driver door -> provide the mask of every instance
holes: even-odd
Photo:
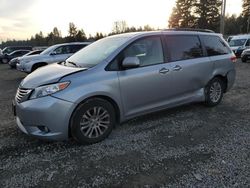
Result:
[[[123,104],[123,108],[126,117],[130,117],[159,109],[167,104],[169,98],[172,94],[172,82],[170,69],[170,65],[165,61],[163,53],[161,37],[159,36],[149,37],[140,39],[134,42],[127,47],[122,53],[122,59],[125,59],[127,57],[137,57],[140,61],[140,66],[136,68],[132,68],[124,70],[118,72],[118,75],[120,83],[120,90]]]

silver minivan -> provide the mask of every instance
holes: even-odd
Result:
[[[63,140],[73,137],[77,142],[90,144],[101,141],[110,134],[115,125],[137,116],[193,102],[203,102],[209,106],[217,106],[221,101],[224,93],[232,87],[235,79],[235,67],[236,57],[220,34],[192,31],[171,31],[144,32],[123,34],[107,37],[91,44],[78,52],[64,62],[43,67],[28,75],[20,84],[13,103],[13,107],[18,127],[25,133],[39,138],[53,140]]]

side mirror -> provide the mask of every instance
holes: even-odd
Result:
[[[140,61],[138,57],[127,57],[123,60],[122,64],[123,68],[135,68],[140,66]]]

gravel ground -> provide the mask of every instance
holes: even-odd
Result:
[[[28,136],[22,133],[17,129],[11,109],[11,101],[21,80],[26,75],[10,69],[6,65],[0,64],[0,168],[0,187],[250,187],[250,83],[250,64],[245,64],[238,62],[236,66],[237,72],[237,79],[233,89],[225,95],[221,105],[210,109],[200,104],[193,104],[140,117],[129,121],[117,127],[105,141],[94,145],[82,146],[71,140],[67,142],[45,142]]]

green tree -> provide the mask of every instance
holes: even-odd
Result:
[[[76,41],[76,36],[78,32],[77,28],[74,23],[70,22],[69,25],[69,32],[68,30],[69,34],[69,39],[72,41]]]
[[[242,14],[243,21],[242,25],[242,29],[244,33],[247,32],[247,28],[249,33],[250,31],[250,0],[243,0],[242,9],[243,9]]]
[[[52,33],[53,31],[53,34],[54,36],[59,38],[60,36],[61,38],[61,33],[56,26],[55,28],[54,26]]]
[[[87,39],[86,35],[83,29],[79,29],[81,30],[78,30],[76,36],[75,37],[76,41],[86,41]]]
[[[203,29],[210,29],[218,32],[219,31],[220,21],[220,13],[222,2],[221,0],[198,0],[194,5],[195,7],[194,14],[196,18],[196,27]]]
[[[177,0],[176,2],[176,6],[173,8],[172,13],[169,19],[169,27],[172,28],[179,28],[179,27],[183,28],[188,27],[194,27],[194,15],[191,13],[193,13],[194,3],[196,1],[192,0]]]

